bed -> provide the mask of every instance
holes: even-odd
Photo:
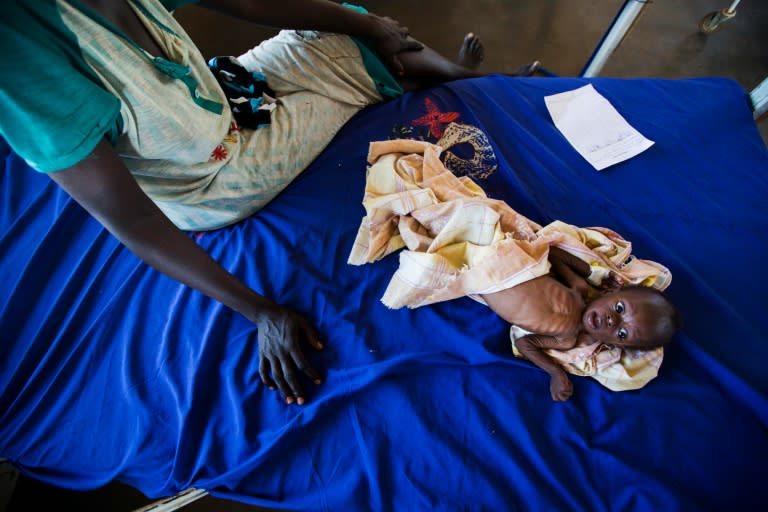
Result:
[[[189,235],[231,271],[259,291],[304,313],[316,325],[327,348],[310,356],[326,377],[322,386],[308,384],[308,405],[288,406],[259,382],[255,326],[221,305],[161,275],[140,262],[44,176],[33,171],[1,141],[0,208],[0,453],[29,476],[65,488],[88,490],[119,480],[157,498],[195,486],[221,497],[267,507],[301,510],[627,510],[766,509],[765,468],[768,452],[768,317],[764,303],[768,269],[768,153],[752,119],[747,93],[735,81],[719,78],[675,80],[643,79],[517,78],[491,76],[446,84],[367,109],[351,120],[309,169],[258,215],[225,229]],[[638,391],[611,392],[590,378],[574,378],[575,395],[565,404],[550,400],[547,374],[511,354],[507,325],[484,306],[466,297],[417,309],[388,310],[379,300],[398,262],[394,254],[375,264],[353,267],[346,262],[361,219],[368,141],[417,137],[434,143],[452,121],[484,133],[493,151],[476,159],[471,146],[459,140],[449,152],[491,197],[504,200],[540,224],[559,219],[579,226],[610,226],[632,242],[634,255],[664,263],[674,276],[667,294],[680,310],[686,323],[667,350],[659,376]],[[590,167],[553,126],[542,97],[582,86],[590,82],[633,126],[656,144],[638,156],[598,173]]]

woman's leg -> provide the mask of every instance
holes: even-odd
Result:
[[[484,59],[484,46],[479,37],[472,33],[468,33],[465,37],[455,61],[450,60],[425,45],[421,51],[408,51],[400,53],[398,57],[404,68],[404,73],[397,78],[405,89],[410,90],[418,89],[444,82],[458,79],[479,77],[487,74],[476,70]],[[532,64],[520,67],[515,73],[505,73],[510,76],[529,76],[537,70],[540,65],[537,61]]]
[[[411,82],[415,82],[423,86],[446,81],[467,78],[477,77],[485,75],[476,70],[484,58],[484,47],[481,40],[471,32],[464,38],[456,60],[452,61],[425,45],[423,49],[418,51],[406,51],[397,55],[403,65],[404,71],[402,75],[396,78],[404,82],[403,86],[409,86]]]

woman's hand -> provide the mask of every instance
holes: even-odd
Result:
[[[397,55],[405,51],[417,51],[422,49],[424,45],[409,37],[409,30],[393,19],[346,8],[337,2],[317,0],[282,0],[278,5],[274,2],[250,0],[205,0],[199,4],[226,13],[239,19],[248,20],[264,26],[287,29],[313,30],[337,33],[369,39],[378,55],[391,71],[397,75],[403,75],[404,68]]]
[[[276,306],[261,312],[255,320],[258,330],[259,360],[259,370],[261,381],[271,389],[278,388],[288,404],[296,402],[300,405],[305,404],[305,397],[298,373],[302,372],[313,380],[316,385],[321,383],[320,375],[308,362],[302,349],[302,341],[319,350],[323,348],[315,330],[308,321],[296,313],[284,307]]]
[[[276,383],[288,403],[304,403],[305,399],[299,382],[297,368],[319,383],[320,375],[307,363],[300,345],[304,340],[317,349],[322,347],[313,328],[305,319],[255,292],[223,268],[166,217],[141,189],[110,144],[103,140],[88,158],[70,168],[48,175],[55,181],[129,249],[146,263],[172,278],[203,293],[242,314],[258,326],[260,374],[266,385],[274,387]]]
[[[399,22],[389,17],[383,17],[371,14],[373,22],[373,29],[370,39],[375,48],[378,55],[393,73],[401,76],[404,72],[404,68],[398,57],[398,54],[405,51],[418,51],[423,49],[423,44],[410,37],[408,28],[401,26]]]

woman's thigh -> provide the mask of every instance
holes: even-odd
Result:
[[[382,101],[373,81],[367,72],[357,45],[347,36],[329,33],[320,33],[312,31],[291,31],[285,30],[237,58],[249,70],[264,73],[268,83],[280,96],[301,91],[309,91],[342,103],[361,107]]]
[[[321,95],[305,91],[301,91],[282,96],[280,105],[272,112],[270,126],[253,131],[242,146],[242,157],[254,159],[255,167],[259,168],[260,179],[270,176],[279,181],[286,177],[289,181],[309,165],[330,142],[341,128],[361,107],[338,102]],[[368,144],[365,140],[360,144]]]

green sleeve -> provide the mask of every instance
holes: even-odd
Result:
[[[0,133],[12,148],[34,168],[43,172],[51,172],[67,168],[83,160],[106,135],[114,137],[121,121],[119,100],[102,87],[101,83],[83,59],[75,37],[63,24],[54,0],[42,0],[34,2],[11,2],[5,5],[0,22],[0,83]]]
[[[168,11],[172,11],[186,5],[190,4],[199,3],[200,0],[160,0],[163,5]]]
[[[374,82],[378,91],[384,99],[390,99],[398,97],[404,93],[404,89],[387,68],[378,56],[373,48],[367,40],[354,37],[352,37],[353,42],[357,45],[367,72]],[[364,7],[344,2],[342,5],[347,8],[362,13],[369,13]]]

